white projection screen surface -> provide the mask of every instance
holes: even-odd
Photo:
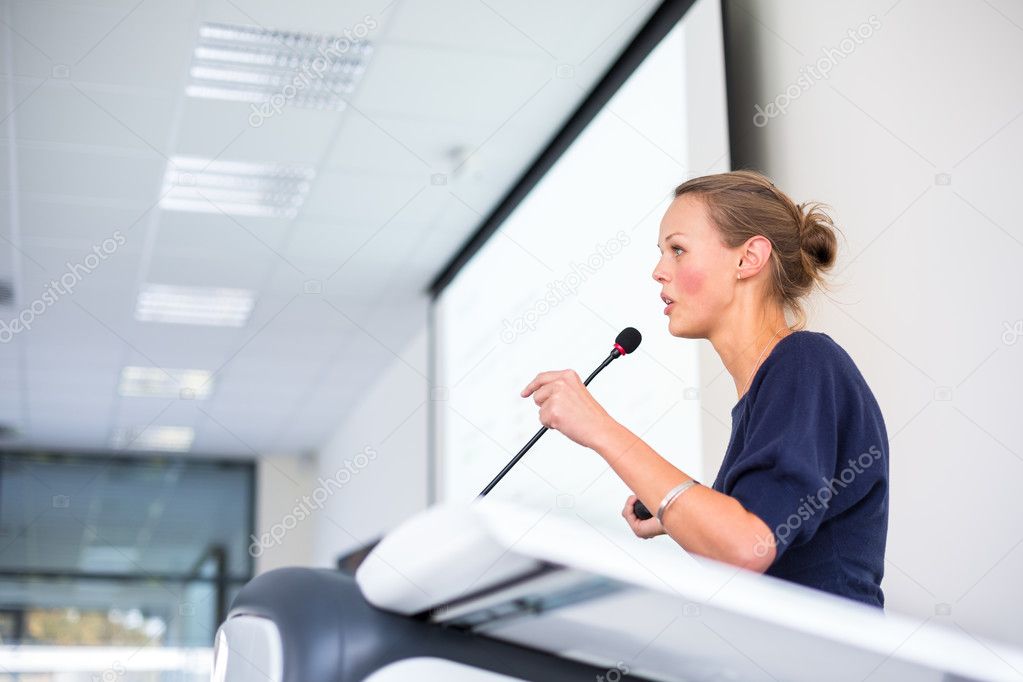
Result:
[[[671,337],[652,272],[658,258],[658,227],[674,186],[690,176],[712,171],[693,167],[691,156],[693,107],[686,85],[695,63],[693,45],[685,42],[700,31],[700,49],[708,51],[707,63],[720,74],[720,92],[724,93],[719,11],[715,2],[698,2],[652,52],[506,220],[439,295],[434,306],[434,436],[436,500],[471,501],[541,426],[536,405],[518,394],[540,371],[574,369],[584,379],[608,354],[620,329],[634,325],[644,336],[638,352],[611,362],[590,384],[590,391],[609,413],[673,463],[699,478],[702,474],[697,341]],[[620,512],[630,492],[598,454],[550,429],[493,491],[491,496],[549,513],[579,515],[591,524],[628,533]],[[707,133],[720,136],[713,144],[727,151],[727,127],[720,122]],[[710,115],[724,117],[724,103],[716,101]]]

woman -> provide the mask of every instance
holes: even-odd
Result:
[[[888,444],[885,425],[876,400],[850,356],[829,335],[806,330],[801,299],[823,281],[822,273],[835,263],[837,244],[834,225],[820,205],[798,206],[759,172],[739,171],[692,179],[675,188],[675,197],[661,221],[658,247],[661,255],[652,274],[660,286],[670,333],[676,337],[709,339],[735,383],[738,401],[732,409],[732,435],[714,485],[705,487],[667,461],[602,409],[573,370],[540,373],[521,393],[540,406],[540,422],[600,454],[635,494],[627,500],[623,514],[635,534],[643,539],[666,533],[687,551],[881,607],[888,509]],[[659,518],[639,519],[632,508],[637,498]],[[785,312],[791,312],[797,324],[788,325]]]

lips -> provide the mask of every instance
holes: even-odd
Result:
[[[662,301],[667,305],[664,309],[664,314],[666,315],[670,314],[672,308],[673,308],[675,301],[662,293],[661,296]]]

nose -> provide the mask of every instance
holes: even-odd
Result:
[[[652,276],[655,281],[659,283],[663,283],[667,280],[667,276],[660,270],[661,263],[659,260],[653,271]]]

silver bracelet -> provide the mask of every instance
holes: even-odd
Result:
[[[700,484],[694,479],[690,479],[671,489],[665,496],[660,504],[656,514],[657,520],[663,524],[662,518],[664,513],[669,505],[684,492],[692,486]]]

